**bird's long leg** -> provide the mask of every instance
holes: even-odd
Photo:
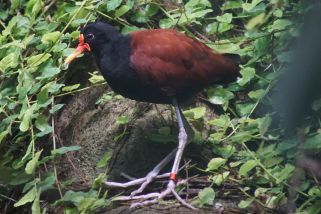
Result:
[[[178,148],[175,149],[170,153],[149,173],[143,178],[133,180],[126,183],[106,182],[104,183],[108,186],[125,188],[131,186],[141,184],[140,188],[132,192],[130,196],[122,196],[117,198],[117,200],[129,200],[133,199],[144,200],[141,202],[133,203],[130,207],[137,207],[156,203],[160,200],[171,194],[180,202],[184,205],[192,209],[196,209],[195,208],[183,200],[175,191],[175,187],[179,185],[183,184],[188,181],[186,180],[177,181],[177,174],[180,169],[179,168],[185,146],[193,138],[194,134],[193,130],[187,121],[178,105],[176,100],[173,100],[173,105],[174,105],[177,117],[179,129],[178,141]],[[159,193],[151,193],[142,195],[135,196],[142,192],[150,182],[151,182],[156,178],[164,178],[164,176],[169,176],[169,181],[166,189]],[[158,175],[161,169],[165,167],[168,163],[175,155],[175,159],[170,173],[166,173],[162,175]]]
[[[132,207],[136,207],[153,204],[160,200],[161,199],[165,198],[167,195],[172,194],[174,195],[176,199],[184,205],[192,209],[196,209],[191,205],[189,204],[185,201],[175,192],[175,187],[180,183],[178,182],[177,181],[177,174],[179,169],[179,165],[181,161],[184,149],[187,143],[188,139],[186,131],[184,126],[186,123],[187,129],[191,129],[179,106],[178,105],[176,100],[173,100],[173,102],[176,112],[178,123],[179,128],[178,143],[179,144],[177,150],[171,172],[169,177],[169,181],[166,189],[160,193],[152,193],[145,195],[143,195],[140,197],[146,201],[134,203],[130,206]],[[152,199],[145,200],[147,199],[148,198],[152,198]]]
[[[187,142],[187,134],[184,125],[183,119],[184,117],[179,106],[178,105],[176,100],[173,101],[173,102],[175,109],[176,112],[179,129],[178,140],[178,146],[176,154],[172,168],[170,177],[170,181],[174,181],[174,183],[177,179],[177,175],[180,162],[182,158],[183,152]]]
[[[146,181],[141,185],[139,189],[136,190],[131,193],[131,197],[132,197],[140,193],[146,188],[148,184],[152,182],[157,175],[159,174],[160,170],[166,166],[170,160],[171,160],[175,157],[174,163],[171,172],[170,176],[170,180],[172,176],[174,176],[176,180],[176,176],[179,170],[179,166],[186,143],[190,141],[194,135],[193,129],[191,127],[184,116],[176,100],[174,98],[173,103],[176,111],[179,128],[179,143],[178,148],[175,149],[162,160],[151,172],[147,174],[146,179]],[[191,137],[187,138],[187,135],[184,126],[186,126],[186,128]]]

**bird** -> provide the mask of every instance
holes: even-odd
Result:
[[[205,44],[174,29],[148,29],[138,30],[125,35],[121,34],[113,25],[100,21],[87,23],[80,31],[78,45],[74,52],[66,58],[65,64],[69,64],[85,52],[91,52],[101,73],[113,91],[127,98],[142,102],[161,104],[172,104],[175,109],[179,129],[178,138],[178,147],[169,154],[150,172],[140,181],[141,187],[130,194],[129,199],[145,199],[141,202],[133,203],[132,207],[148,205],[154,203],[171,193],[183,204],[194,210],[194,207],[181,199],[175,190],[178,181],[177,175],[185,146],[193,133],[192,129],[183,114],[180,105],[208,86],[235,81],[239,73],[239,56],[235,54],[222,54],[216,53]],[[138,196],[145,188],[174,157],[174,163],[168,177],[167,189],[157,194]],[[138,182],[121,183],[105,181],[106,185],[117,187],[126,187]]]

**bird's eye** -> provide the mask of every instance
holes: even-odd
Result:
[[[87,34],[86,39],[91,40],[93,40],[94,39],[94,35],[92,33],[88,33],[90,34]]]

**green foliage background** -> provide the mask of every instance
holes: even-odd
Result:
[[[143,28],[174,28],[200,40],[216,51],[222,53],[236,53],[242,56],[241,75],[237,82],[226,86],[219,86],[206,89],[206,100],[221,107],[223,113],[218,118],[205,119],[206,105],[185,111],[188,120],[201,122],[212,126],[212,134],[204,141],[212,146],[215,156],[209,161],[207,170],[212,186],[201,191],[197,200],[200,206],[213,203],[215,193],[211,187],[220,186],[227,181],[237,182],[245,197],[239,204],[239,208],[245,208],[255,202],[267,208],[275,209],[286,203],[289,180],[295,169],[294,163],[297,144],[294,140],[283,141],[280,128],[269,129],[272,119],[273,110],[262,113],[258,109],[272,109],[269,93],[289,61],[291,53],[291,41],[298,36],[298,29],[305,12],[312,6],[295,0],[255,0],[251,1],[241,0],[210,1],[206,0],[170,1],[144,0],[93,0],[73,1],[51,0],[16,0],[8,1],[0,0],[0,184],[0,207],[8,207],[8,211],[18,208],[30,210],[34,213],[46,212],[47,202],[39,200],[41,193],[56,186],[56,170],[43,171],[44,164],[54,161],[57,157],[82,148],[75,146],[58,148],[53,137],[55,132],[54,117],[65,104],[56,102],[56,97],[81,90],[81,84],[65,86],[65,78],[68,71],[63,61],[73,49],[70,43],[78,39],[80,26],[99,18],[115,25],[124,33]],[[62,187],[62,197],[51,206],[62,206],[64,210],[73,213],[89,213],[110,205],[110,197],[94,187],[88,192],[74,192],[69,190],[67,184]],[[321,192],[317,180],[312,176],[307,174],[298,191],[297,201],[298,213],[317,213],[321,211]],[[320,150],[319,125],[311,122],[307,125],[308,149],[317,154]],[[100,78],[94,73],[90,81],[93,87]],[[128,122],[128,118],[119,118],[120,124]],[[315,105],[316,110],[321,106]]]

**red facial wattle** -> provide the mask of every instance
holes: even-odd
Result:
[[[79,38],[79,42],[77,47],[73,53],[66,58],[65,63],[66,64],[70,64],[73,60],[86,51],[91,51],[90,45],[87,43],[85,43],[84,35],[82,34],[80,34]]]

